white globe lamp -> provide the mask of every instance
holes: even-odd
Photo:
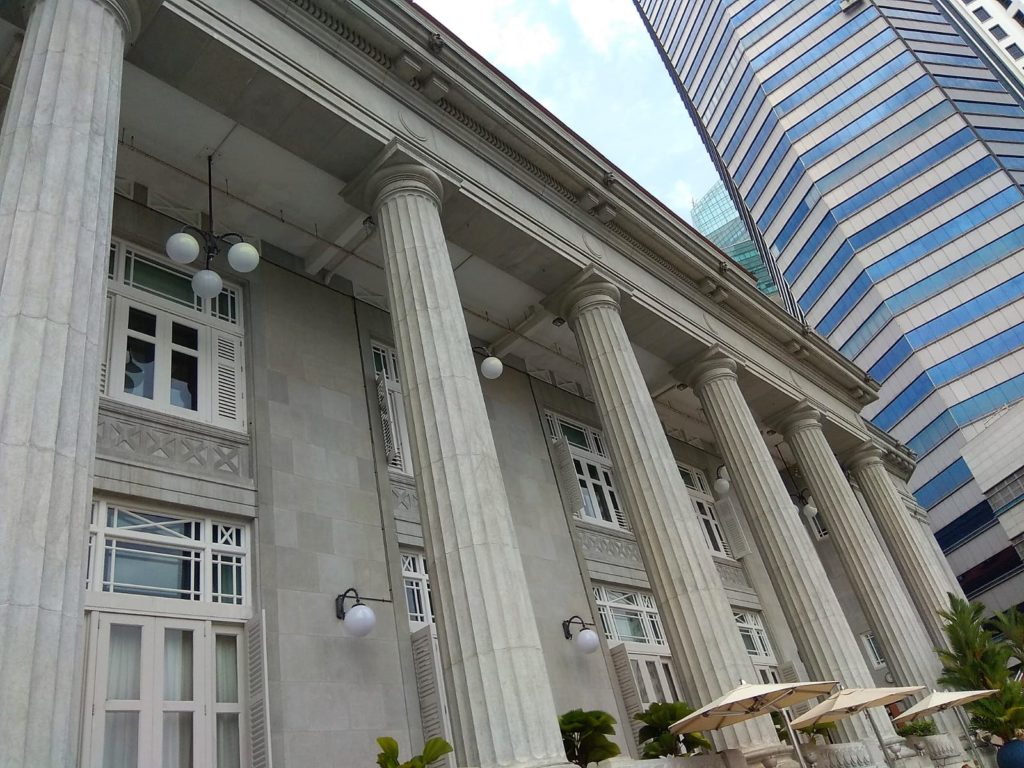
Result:
[[[719,477],[713,482],[713,488],[716,496],[720,497],[728,494],[731,488],[731,483],[727,478]]]
[[[356,637],[365,637],[374,629],[376,621],[375,614],[371,608],[364,604],[358,603],[346,611],[344,621],[344,625],[349,634]]]
[[[241,273],[247,273],[252,271],[258,266],[260,259],[259,253],[253,245],[245,242],[240,242],[231,246],[228,252],[227,257],[229,264],[234,271]]]
[[[223,288],[223,282],[220,276],[214,271],[210,269],[203,269],[196,273],[192,279],[192,285],[194,293],[201,298],[206,299],[211,299],[219,295]]]
[[[497,357],[492,355],[485,358],[480,365],[480,371],[484,378],[492,380],[500,377],[503,371],[503,362]]]
[[[575,646],[580,653],[586,655],[594,653],[599,648],[599,635],[593,630],[588,628],[584,628],[577,633],[574,639]]]
[[[181,264],[188,264],[194,261],[200,255],[200,244],[194,236],[186,232],[179,232],[170,236],[165,245],[166,252],[170,259],[176,263]]]
[[[813,519],[818,514],[818,510],[814,504],[812,499],[808,497],[801,509],[802,514],[809,520]]]

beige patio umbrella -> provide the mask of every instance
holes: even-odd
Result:
[[[818,724],[831,723],[875,707],[880,707],[901,701],[911,694],[924,690],[922,685],[909,687],[863,688],[847,688],[837,691],[800,717],[793,720],[791,724],[794,729],[805,728]],[[868,717],[870,723],[888,764],[894,764],[877,725],[872,718]]]
[[[832,691],[837,684],[834,680],[785,684],[743,684],[670,726],[670,731],[676,735],[719,729],[742,722],[748,719],[780,711],[788,730],[799,764],[806,767],[797,739],[789,725],[789,721],[784,709]]]
[[[895,726],[903,725],[911,722],[916,719],[989,697],[997,693],[997,690],[975,690],[973,691],[953,691],[949,692],[933,691],[923,698],[916,704],[892,720]]]

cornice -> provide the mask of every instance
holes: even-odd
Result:
[[[479,151],[481,142],[493,151],[489,160],[619,253],[661,279],[736,332],[750,339],[828,391],[842,392],[855,410],[877,399],[878,384],[834,350],[815,332],[787,314],[760,293],[749,274],[614,166],[413,3],[372,0],[252,0],[288,24],[311,37],[445,131]],[[346,45],[329,45],[314,27],[328,30]],[[421,92],[426,98],[409,101],[408,88]],[[381,78],[381,69],[394,76]],[[545,160],[543,167],[530,157]]]

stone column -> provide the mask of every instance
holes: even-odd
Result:
[[[822,430],[821,412],[803,402],[787,412],[779,421],[779,428],[794,453],[817,506],[824,516],[841,561],[861,605],[884,650],[887,663],[898,685],[920,685],[935,688],[940,664],[918,614],[894,571],[838,462]]]
[[[487,768],[533,768],[566,764],[555,708],[499,464],[439,214],[443,186],[432,170],[414,164],[383,168],[371,178],[368,189],[382,238],[389,301],[403,380],[403,391],[410,430],[416,482],[424,525],[435,602],[440,605],[439,630],[459,765]]]
[[[862,493],[899,570],[934,645],[946,648],[947,642],[938,612],[949,607],[949,594],[953,589],[948,578],[945,558],[936,557],[937,545],[934,538],[910,512],[884,465],[882,451],[872,443],[866,442],[850,456],[847,464]],[[962,591],[957,584],[954,594],[963,598]]]
[[[40,0],[26,4],[28,23],[0,136],[0,650],[0,766],[63,766],[72,764],[79,713],[76,681],[80,680],[84,550],[92,490],[103,302],[111,225],[121,78],[125,43],[137,29],[138,13],[134,0]]]
[[[707,420],[714,433],[738,497],[747,514],[747,518],[806,667],[812,679],[837,680],[849,687],[870,687],[874,683],[862,653],[833,590],[808,533],[785,486],[738,385],[735,362],[715,347],[680,367],[679,372],[698,395]],[[861,741],[872,745],[878,743],[869,723],[860,715],[837,722],[837,731],[842,741]],[[877,723],[885,739],[897,739],[888,718],[875,712]]]
[[[658,605],[673,657],[684,676],[686,693],[694,708],[711,701],[744,681],[757,681],[753,665],[742,644],[733,615],[673,455],[619,315],[619,290],[607,282],[598,282],[575,289],[564,299],[560,313],[567,318],[575,334],[594,392],[614,466],[616,485],[624,501]],[[758,718],[720,732],[728,747],[742,747],[749,757],[778,751],[780,746],[769,718]]]

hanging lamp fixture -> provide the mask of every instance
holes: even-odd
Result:
[[[784,466],[793,487],[798,490],[795,496],[796,505],[799,511],[809,520],[813,519],[818,513],[818,509],[814,506],[813,501],[805,491],[801,491],[790,468],[783,455],[779,446],[776,444],[776,450]]]
[[[165,246],[168,257],[177,264],[191,264],[205,251],[205,267],[192,277],[192,287],[195,294],[204,299],[212,299],[220,294],[223,288],[223,281],[220,275],[211,268],[211,262],[221,251],[221,242],[231,243],[227,253],[228,264],[238,273],[249,273],[258,266],[260,258],[258,250],[235,232],[216,234],[214,228],[212,173],[213,155],[207,155],[208,185],[208,230],[186,224],[182,230],[170,236]]]

